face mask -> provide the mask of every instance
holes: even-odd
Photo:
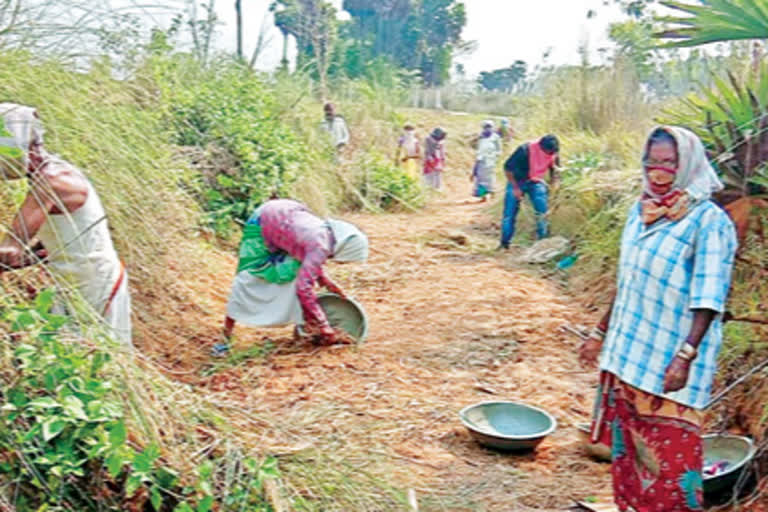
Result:
[[[660,185],[669,185],[674,183],[676,175],[676,171],[668,168],[656,167],[651,167],[646,170],[649,179],[652,183]]]
[[[654,194],[665,195],[672,189],[676,178],[676,171],[665,167],[658,167],[654,166],[646,169],[646,173],[651,189]]]

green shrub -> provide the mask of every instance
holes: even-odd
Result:
[[[210,511],[219,492],[213,482],[220,482],[227,493],[221,500],[224,504],[256,511],[269,510],[261,495],[263,479],[277,477],[276,461],[270,458],[259,464],[254,458],[244,457],[228,460],[207,460],[198,468],[196,481],[186,478],[188,485],[184,486],[179,474],[164,463],[160,448],[152,442],[141,449],[129,440],[125,400],[114,377],[109,355],[102,347],[81,345],[78,340],[64,341],[68,318],[50,313],[54,296],[53,290],[45,290],[38,295],[34,303],[6,307],[2,319],[15,342],[11,359],[7,357],[0,391],[6,402],[0,410],[0,477],[6,485],[13,485],[16,510],[103,510],[118,511],[148,502],[155,511]]]
[[[359,165],[363,169],[362,182],[360,186],[360,193],[368,208],[389,210],[406,208],[412,209],[422,206],[424,201],[423,189],[418,179],[409,175],[401,168],[394,165],[384,156],[375,152],[363,156]]]
[[[162,91],[167,123],[176,145],[201,147],[206,153],[211,163],[196,176],[197,192],[213,226],[220,234],[228,235],[232,220],[244,222],[258,205],[272,196],[287,194],[301,169],[309,167],[309,149],[280,118],[280,107],[268,87],[252,72],[232,64],[223,64],[211,70],[188,73],[167,58],[151,61],[157,87]]]
[[[139,451],[128,445],[123,404],[103,370],[110,358],[105,352],[59,341],[59,331],[67,322],[67,318],[52,314],[53,292],[49,289],[39,294],[34,305],[7,308],[4,318],[20,343],[14,345],[13,356],[15,377],[2,387],[2,394],[7,400],[0,414],[0,451],[4,455],[0,470],[4,479],[16,484],[17,506],[20,510],[35,510],[45,505],[79,510],[96,509],[96,496],[101,496],[109,510],[119,510],[119,504],[132,496],[142,487],[147,488],[158,511],[165,494],[177,480],[175,473],[158,465],[159,451],[155,445]]]
[[[605,170],[607,157],[601,153],[593,151],[588,151],[583,153],[579,153],[567,159],[564,163],[561,173],[562,182],[565,187],[576,184],[580,180],[587,177],[591,173],[600,170]]]

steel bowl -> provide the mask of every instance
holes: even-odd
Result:
[[[459,412],[459,417],[474,439],[482,445],[494,449],[504,451],[525,451],[532,450],[548,436],[555,431],[557,424],[555,418],[542,409],[518,402],[490,401],[467,406]]]
[[[702,437],[704,458],[704,466],[706,467],[718,461],[728,461],[729,465],[723,472],[711,476],[703,475],[703,485],[705,495],[714,495],[732,491],[753,458],[755,453],[754,443],[750,438],[728,434],[710,434]]]
[[[329,323],[333,328],[340,329],[347,333],[359,343],[364,342],[368,335],[368,318],[362,305],[352,298],[344,297],[330,293],[318,294],[318,303],[325,313]],[[302,337],[307,335],[300,326],[296,326],[296,334]]]
[[[750,462],[754,456],[755,448],[753,441],[746,437],[727,434],[710,434],[702,436],[702,445],[704,457],[704,468],[720,461],[726,461],[730,464],[724,471],[715,475],[702,475],[705,496],[709,499],[728,492],[732,492]],[[611,461],[611,449],[600,444],[591,443],[589,437],[590,431],[588,423],[576,426],[581,433],[584,450],[592,457],[601,461]]]

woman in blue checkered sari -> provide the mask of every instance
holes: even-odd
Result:
[[[601,377],[592,428],[592,442],[603,442],[611,446],[614,499],[621,512],[693,511],[702,509],[702,410],[709,399],[722,337],[722,321],[736,246],[735,230],[727,214],[710,200],[712,194],[723,187],[707,159],[703,145],[695,134],[679,127],[660,127],[652,132],[646,145],[643,161],[644,194],[631,209],[622,237],[616,295],[609,311],[580,352],[585,364],[599,359]]]

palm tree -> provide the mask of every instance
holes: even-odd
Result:
[[[715,76],[713,87],[702,89],[699,94],[685,99],[679,107],[667,112],[670,120],[695,127],[711,150],[717,153],[717,160],[728,188],[720,198],[730,213],[742,238],[747,234],[754,212],[768,207],[768,202],[765,198],[768,185],[768,65],[760,63],[763,48],[756,41],[751,75],[740,80],[729,73],[727,80]],[[683,12],[688,15],[657,17],[666,27],[656,36],[670,40],[663,47],[690,47],[716,42],[768,39],[768,0],[700,0],[699,4],[676,1],[661,1],[664,6]]]
[[[662,0],[661,4],[669,8],[689,14],[685,16],[672,16],[658,17],[657,20],[666,24],[666,29],[657,36],[675,40],[665,46],[690,47],[709,43],[750,39],[768,39],[768,0],[702,0],[699,5],[678,1]]]

